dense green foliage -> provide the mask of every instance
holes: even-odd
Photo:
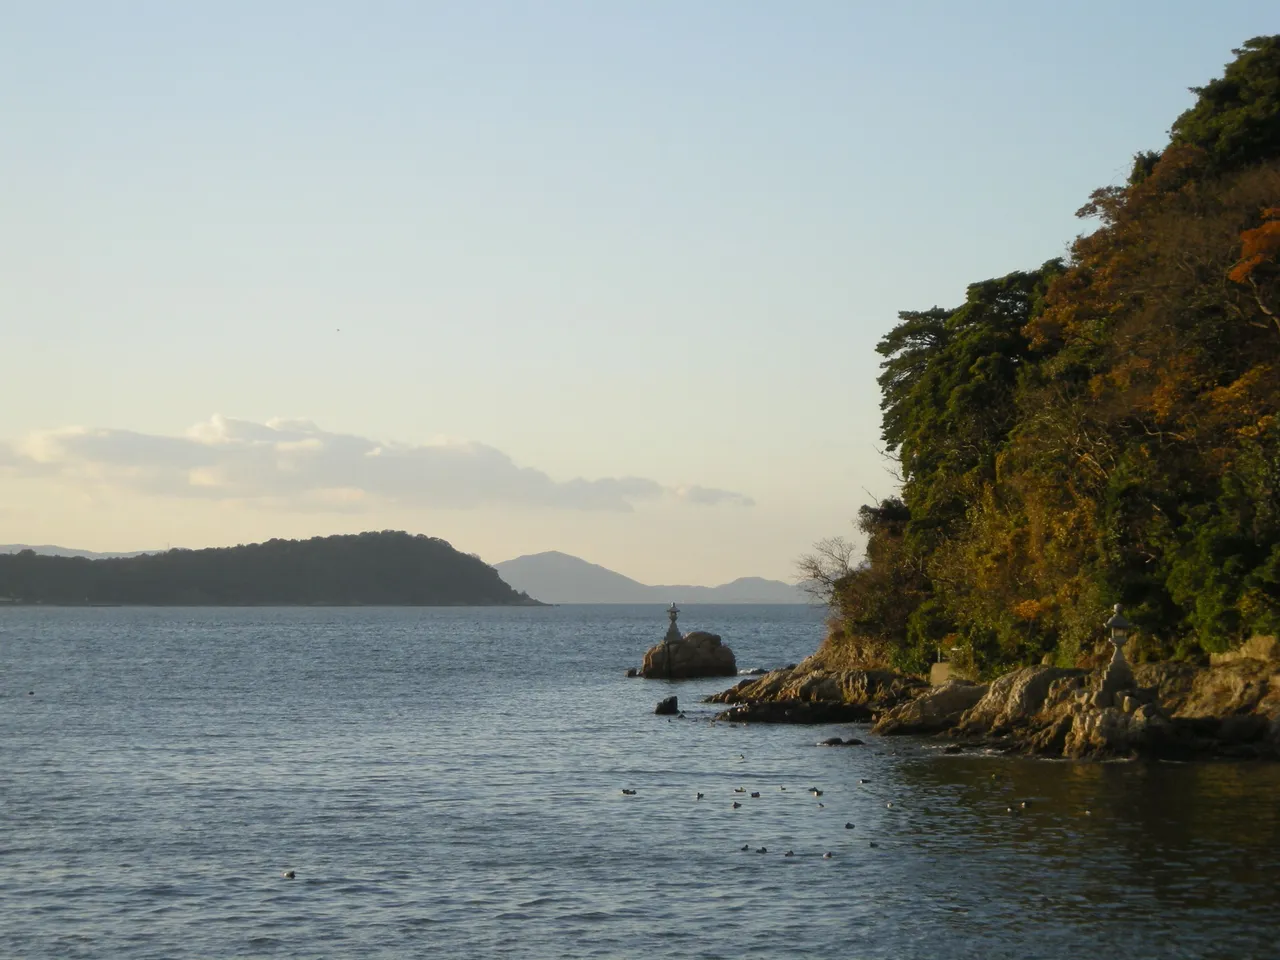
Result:
[[[1075,242],[1070,260],[974,284],[959,308],[906,312],[880,344],[884,441],[901,460],[902,497],[863,509],[858,524],[868,538],[867,563],[842,575],[832,588],[833,646],[856,644],[861,657],[920,671],[942,646],[983,673],[1048,657],[1067,664],[1088,662],[1102,641],[1107,606],[1121,600],[1140,627],[1137,655],[1194,658],[1280,628],[1280,92],[1280,37],[1249,40],[1221,78],[1195,90],[1199,100],[1175,122],[1165,150],[1138,156],[1127,185],[1097,190],[1081,214],[1101,220],[1100,228]]]
[[[297,541],[274,539],[265,543],[221,549],[181,550],[129,558],[95,560],[37,555],[29,550],[0,557],[0,597],[27,603],[69,604],[100,603],[171,605],[243,605],[296,604],[358,605],[510,605],[536,602],[509,587],[492,567],[436,538],[389,531]]]

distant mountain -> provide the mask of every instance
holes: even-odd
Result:
[[[28,549],[40,555],[46,556],[69,557],[83,557],[89,559],[106,559],[129,558],[163,551],[108,552],[104,553],[63,547],[54,545],[0,544],[0,554],[14,554]]]
[[[558,551],[550,551],[520,557],[493,565],[503,579],[514,588],[547,603],[637,603],[641,602],[684,603],[804,603],[809,599],[800,589],[784,582],[748,576],[716,587],[680,585],[646,585],[601,566]]]
[[[534,605],[538,602],[514,590],[479,558],[458,551],[442,539],[387,531],[295,541],[274,539],[261,544],[198,550],[171,550],[162,553],[103,559],[42,555],[32,552],[0,554],[0,597],[9,602],[51,604],[225,605],[232,606],[273,605]]]

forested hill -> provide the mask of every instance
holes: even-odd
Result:
[[[37,555],[32,551],[0,556],[0,598],[25,603],[68,604],[219,605],[526,605],[538,603],[503,582],[497,571],[476,557],[459,552],[444,540],[399,532],[369,532],[356,535],[321,537],[299,541],[274,539],[264,543],[226,548],[170,551],[129,558],[95,560]]]
[[[1080,213],[1096,226],[1074,243],[1069,258],[972,284],[959,306],[905,311],[880,344],[884,441],[901,460],[902,496],[862,507],[858,522],[868,539],[866,565],[849,570],[843,540],[824,541],[806,563],[830,588],[836,626],[826,648],[850,658],[922,671],[940,646],[983,674],[1044,659],[1081,667],[1107,652],[1102,625],[1112,603],[1123,602],[1139,630],[1130,652],[1138,658],[1196,658],[1280,629],[1280,36],[1248,40],[1220,77],[1195,90],[1197,102],[1173,121],[1165,147],[1135,156],[1127,183],[1097,189]]]

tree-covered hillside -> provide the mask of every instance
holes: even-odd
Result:
[[[899,324],[881,341],[883,438],[901,462],[901,498],[863,507],[858,522],[868,540],[866,565],[852,570],[808,559],[828,577],[834,613],[828,652],[920,671],[941,646],[982,672],[1050,657],[1065,664],[1087,661],[1101,642],[1108,606],[1119,601],[1139,626],[1138,657],[1195,657],[1228,648],[1253,634],[1280,632],[1280,69],[1280,36],[1248,40],[1221,77],[1196,90],[1197,103],[1173,122],[1165,149],[1136,156],[1127,184],[1099,189],[1080,213],[1101,225],[1075,242],[1069,260],[973,284],[958,308],[901,312]]]
[[[180,550],[129,558],[96,560],[38,555],[31,551],[0,556],[0,597],[27,603],[69,604],[100,603],[172,605],[258,605],[281,604],[383,605],[512,605],[536,603],[503,582],[494,568],[437,538],[387,531],[344,536],[319,537],[303,541],[273,539],[265,543],[217,549]]]

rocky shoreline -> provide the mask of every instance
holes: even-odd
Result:
[[[706,701],[730,706],[716,719],[743,722],[822,724],[844,722],[872,722],[875,734],[933,736],[947,740],[951,751],[982,748],[1043,757],[1082,759],[1158,758],[1165,759],[1239,758],[1280,760],[1280,649],[1273,643],[1258,656],[1232,655],[1206,667],[1183,663],[1149,663],[1132,667],[1132,683],[1117,691],[1109,687],[1106,669],[1092,671],[1048,666],[1023,667],[984,684],[955,679],[936,688],[919,679],[881,670],[829,670],[817,655],[798,664],[745,680]]]

